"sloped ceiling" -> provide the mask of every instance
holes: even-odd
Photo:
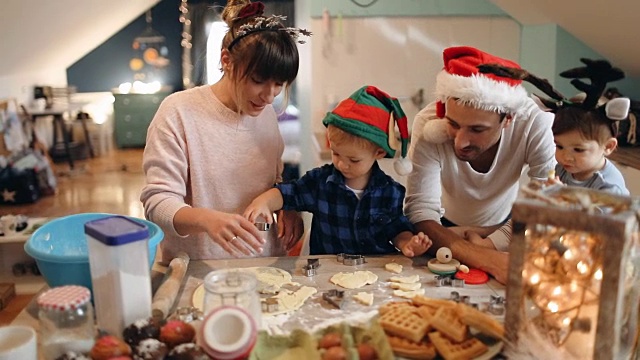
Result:
[[[638,39],[640,35],[640,0],[610,0],[606,1],[596,0],[490,0],[522,24],[527,25],[555,23],[623,70],[630,76],[640,76],[640,48]]]
[[[38,67],[65,69],[145,12],[160,0],[36,0],[3,0],[0,16],[0,77],[31,72]]]
[[[0,15],[0,76],[30,72],[46,63],[48,68],[60,68],[65,69],[161,0],[3,0]],[[640,49],[637,39],[640,34],[640,23],[638,19],[640,12],[640,0],[490,0],[524,25],[556,23],[597,52],[603,55],[632,76],[640,76]]]

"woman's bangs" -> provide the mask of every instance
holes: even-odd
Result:
[[[279,41],[277,42],[257,42],[254,54],[250,58],[247,68],[247,74],[253,74],[263,80],[271,79],[279,82],[291,84],[297,76],[299,61],[297,49],[291,41]],[[287,36],[286,34],[281,34]]]

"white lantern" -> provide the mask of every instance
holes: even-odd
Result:
[[[513,207],[514,235],[510,249],[510,266],[507,293],[507,311],[505,321],[508,340],[507,354],[514,358],[551,359],[631,359],[638,355],[640,287],[640,239],[639,235],[640,199],[616,196],[594,190],[562,186],[555,186],[535,191],[525,187]]]

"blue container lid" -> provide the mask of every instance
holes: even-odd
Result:
[[[149,231],[146,225],[131,220],[123,216],[113,216],[87,222],[84,226],[85,233],[108,246],[116,246],[147,239],[149,235]]]

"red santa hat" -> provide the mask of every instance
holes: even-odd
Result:
[[[484,52],[473,47],[463,46],[447,48],[443,51],[444,69],[437,75],[435,92],[437,103],[436,115],[441,118],[427,121],[423,129],[423,134],[426,140],[435,143],[441,143],[448,139],[444,117],[446,101],[450,98],[455,98],[459,103],[471,106],[478,109],[510,114],[515,117],[524,115],[531,111],[530,103],[532,102],[522,84],[522,80],[504,77],[493,74],[485,74],[480,72],[477,66],[483,64],[497,64],[508,67],[521,68],[517,63]]]

